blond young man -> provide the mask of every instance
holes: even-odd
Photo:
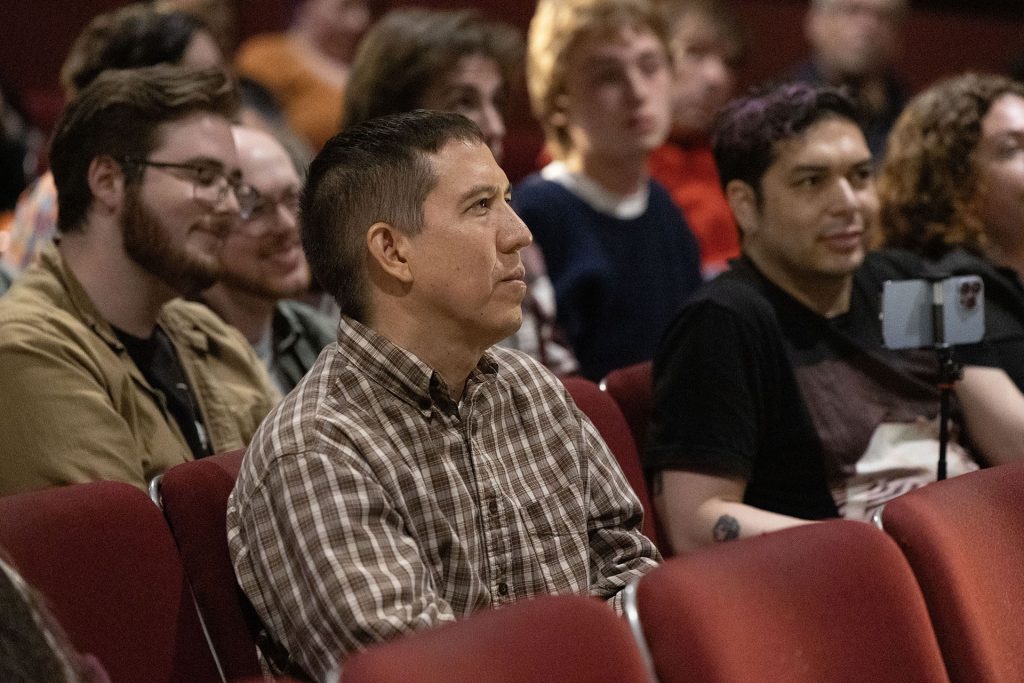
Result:
[[[671,72],[666,24],[657,10],[645,0],[541,0],[531,22],[528,38],[527,75],[532,108],[543,128],[554,162],[517,185],[513,205],[531,230],[544,253],[557,298],[558,319],[567,334],[585,376],[598,380],[612,369],[648,359],[675,309],[700,282],[698,246],[679,210],[662,187],[651,180],[647,168],[648,156],[665,140],[671,121]]]

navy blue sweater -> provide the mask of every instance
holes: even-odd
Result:
[[[701,282],[698,244],[668,193],[658,183],[651,181],[648,209],[636,219],[624,220],[598,211],[558,183],[546,180],[536,173],[525,178],[513,191],[513,206],[530,229],[543,252],[556,293],[559,322],[567,334],[580,363],[582,375],[596,381],[614,369],[651,358],[661,336],[679,306]]]

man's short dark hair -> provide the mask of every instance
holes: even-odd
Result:
[[[139,68],[163,63],[178,64],[197,33],[208,30],[201,20],[182,11],[161,11],[150,5],[137,3],[96,16],[74,41],[61,71],[61,80],[66,92],[73,93],[85,87],[105,70]]]
[[[437,153],[452,140],[486,144],[477,125],[460,114],[416,110],[373,119],[344,130],[329,141],[311,163],[300,210],[302,243],[313,274],[322,287],[336,299],[343,314],[365,323],[369,316],[365,235],[370,227],[377,222],[387,223],[404,234],[414,235],[422,228],[422,204],[438,180],[429,156]]]
[[[107,156],[119,162],[127,158],[144,158],[162,142],[157,134],[160,126],[198,112],[211,112],[230,119],[236,111],[238,102],[237,89],[229,76],[219,69],[197,70],[166,65],[138,69],[105,71],[70,102],[56,125],[50,153],[50,163],[58,193],[58,229],[63,233],[81,228],[93,198],[88,181],[88,170],[93,158]],[[133,175],[125,173],[129,180],[134,180]]]
[[[343,128],[380,116],[420,108],[427,91],[450,72],[462,57],[479,55],[492,59],[498,66],[506,88],[520,77],[524,49],[523,38],[515,27],[503,23],[485,20],[474,10],[448,11],[410,8],[393,10],[380,19],[362,39],[351,69],[349,82],[346,86]]]
[[[840,117],[860,125],[856,105],[847,95],[837,89],[803,83],[789,83],[768,88],[734,100],[720,114],[713,137],[713,151],[723,189],[731,180],[740,180],[751,186],[760,198],[761,179],[777,157],[779,143],[799,136],[815,123],[825,118]]]

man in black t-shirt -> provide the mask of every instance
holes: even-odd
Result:
[[[870,154],[851,102],[838,92],[797,83],[733,102],[721,118],[713,145],[724,189],[742,232],[743,255],[730,270],[701,289],[679,313],[655,357],[655,405],[645,465],[653,481],[656,504],[674,551],[788,527],[808,520],[839,516],[866,520],[889,499],[934,479],[938,448],[936,362],[930,351],[896,353],[883,347],[878,319],[881,282],[916,275],[918,264],[911,257],[865,253],[865,242],[878,211]],[[974,455],[956,438],[949,448],[950,475],[977,468],[975,454],[990,462],[1016,457],[1024,413],[1024,400],[1008,380],[993,382],[986,348],[974,349],[956,392],[963,405],[961,425],[971,435]]]

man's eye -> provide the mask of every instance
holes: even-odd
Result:
[[[874,175],[872,169],[856,169],[852,176],[852,181],[855,186],[861,187],[867,184],[872,180]]]
[[[195,166],[193,169],[197,183],[203,186],[208,186],[214,184],[220,175],[219,170],[209,166]]]
[[[592,81],[597,84],[601,84],[614,83],[621,80],[621,71],[614,69],[604,69],[596,71],[591,74]]]

